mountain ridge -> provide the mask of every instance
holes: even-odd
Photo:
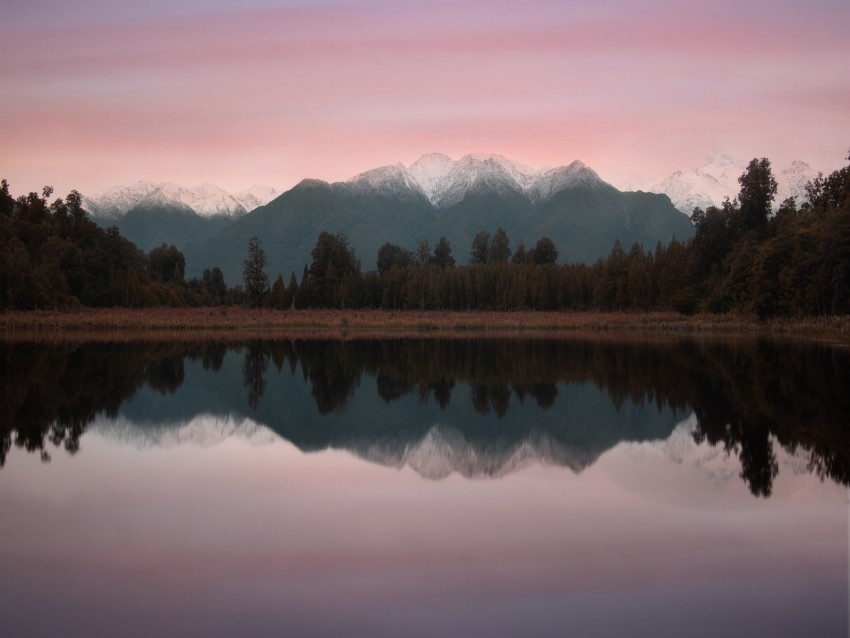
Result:
[[[260,237],[268,260],[267,269],[269,276],[298,274],[313,261],[310,254],[321,231],[345,233],[366,271],[373,269],[378,250],[386,241],[411,249],[422,239],[433,247],[442,236],[448,239],[458,264],[467,262],[472,239],[481,229],[493,234],[500,227],[507,232],[514,250],[522,241],[529,249],[544,235],[555,241],[562,263],[591,263],[608,254],[617,240],[626,248],[636,241],[649,250],[674,238],[687,241],[695,229],[664,195],[621,192],[578,159],[561,167],[535,169],[497,154],[466,154],[458,160],[433,152],[406,166],[398,163],[367,170],[344,181],[328,182],[309,177],[250,212],[220,188],[207,185],[198,192],[171,184],[137,183],[134,189],[111,189],[107,198],[85,200],[96,222],[117,226],[122,233],[146,251],[162,243],[172,243],[186,255],[186,275],[198,276],[205,267],[220,266],[230,286],[240,281],[247,243],[252,236]],[[198,212],[199,200],[205,208]],[[212,214],[227,209],[227,214]]]
[[[666,174],[656,175],[632,175],[619,183],[619,188],[628,191],[650,192],[668,195],[678,210],[689,216],[697,206],[704,210],[710,206],[721,206],[725,198],[732,200],[736,198],[740,190],[738,179],[746,170],[747,164],[739,161],[721,148],[716,148],[706,155],[701,164],[688,169],[678,169]],[[796,196],[798,205],[806,199],[805,185],[819,173],[805,161],[795,160],[779,170],[775,165],[773,171],[778,184],[778,188],[773,207],[774,212],[784,200]]]
[[[118,220],[135,208],[170,207],[190,210],[199,216],[205,218],[220,216],[235,219],[268,202],[281,193],[275,189],[267,186],[255,185],[232,194],[215,185],[207,183],[192,187],[186,187],[170,182],[151,182],[140,180],[132,184],[112,187],[83,198],[84,208],[95,218]]]

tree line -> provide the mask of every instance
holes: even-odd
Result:
[[[541,237],[531,249],[520,243],[513,251],[506,231],[481,231],[473,239],[466,264],[459,265],[445,236],[432,248],[424,239],[411,249],[387,242],[377,253],[374,269],[365,271],[344,234],[321,232],[299,280],[293,271],[286,282],[281,273],[271,282],[266,272],[266,258],[259,238],[250,239],[241,286],[227,287],[219,267],[207,268],[201,277],[185,281],[185,258],[174,246],[161,245],[146,255],[112,228],[103,230],[88,219],[77,191],[49,205],[50,189],[13,200],[4,179],[0,193],[0,309],[83,306],[185,306],[236,304],[284,309],[317,308],[377,308],[397,310],[592,310],[609,311],[670,309],[686,313],[739,311],[763,317],[850,314],[850,165],[807,184],[805,203],[788,198],[772,213],[777,185],[767,158],[753,159],[739,179],[740,193],[734,200],[692,212],[696,235],[686,243],[675,240],[648,250],[637,243],[625,249],[617,240],[609,255],[593,264],[557,264],[558,250],[551,238]]]
[[[686,243],[675,240],[647,251],[637,243],[626,249],[617,241],[608,256],[591,265],[579,264],[556,265],[558,250],[549,237],[542,237],[530,251],[522,243],[512,252],[507,234],[501,228],[491,235],[483,230],[473,238],[467,265],[456,265],[449,243],[442,237],[433,251],[424,239],[411,250],[387,242],[378,252],[375,269],[364,273],[344,234],[320,233],[310,266],[305,266],[300,285],[292,272],[287,286],[280,275],[268,291],[251,285],[246,260],[246,287],[256,291],[252,303],[279,308],[379,308],[397,310],[595,310],[608,311],[670,309],[686,313],[740,311],[761,317],[842,314],[850,314],[850,166],[816,178],[806,186],[807,201],[799,205],[794,198],[786,199],[772,215],[777,185],[767,158],[753,159],[739,179],[740,195],[718,207],[693,210],[696,235]],[[251,250],[263,250],[256,243]]]
[[[82,207],[82,196],[74,190],[64,199],[58,198],[49,203],[54,190],[46,186],[40,195],[34,192],[16,199],[11,196],[7,180],[0,181],[0,310],[79,307],[123,307],[217,305],[242,302],[239,291],[229,290],[218,267],[205,270],[202,278],[185,281],[185,257],[173,246],[163,244],[146,254],[121,235],[115,227],[104,229],[93,222]]]

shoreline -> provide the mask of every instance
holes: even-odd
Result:
[[[834,341],[850,345],[850,316],[803,318],[778,318],[762,321],[754,317],[734,314],[685,315],[673,312],[585,312],[413,311],[308,309],[294,310],[247,309],[240,307],[92,309],[64,311],[17,311],[0,313],[0,331],[5,341],[17,341],[78,339],[127,341],[166,338],[233,340],[252,338],[385,338],[419,336],[446,337],[472,337],[563,336],[579,334],[609,334],[704,336],[777,336]]]

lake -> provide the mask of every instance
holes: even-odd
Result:
[[[759,339],[644,338],[613,336],[586,338],[320,339],[316,340],[4,343],[0,347],[0,562],[1,634],[11,636],[611,636],[847,636],[848,624],[848,485],[850,481],[850,349],[825,344]]]

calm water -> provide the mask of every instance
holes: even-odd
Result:
[[[850,480],[850,350],[817,345],[768,341],[612,340],[392,340],[0,345],[0,634],[13,636],[324,635],[371,636],[718,636],[846,636],[848,627],[848,487]]]

